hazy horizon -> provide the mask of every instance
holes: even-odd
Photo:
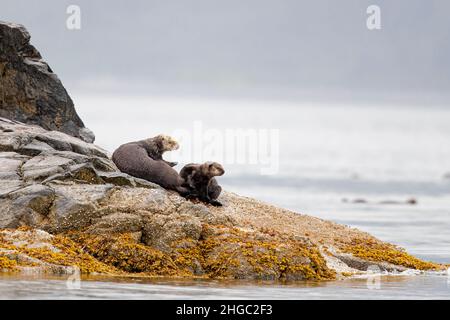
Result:
[[[326,103],[414,104],[447,106],[450,101],[450,22],[448,18],[450,3],[443,1],[373,1],[347,0],[338,2],[329,0],[309,1],[230,1],[224,2],[192,1],[134,1],[130,3],[80,0],[75,2],[47,0],[32,3],[22,0],[0,0],[0,20],[25,24],[32,36],[32,42],[61,79],[70,93],[111,93],[127,95],[153,95],[315,101]],[[366,26],[366,8],[374,3],[381,7],[382,30],[369,31]],[[81,30],[67,30],[66,25],[68,4],[78,4],[81,9]]]

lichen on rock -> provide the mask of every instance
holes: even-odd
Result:
[[[421,260],[407,253],[403,249],[388,243],[382,243],[378,241],[374,241],[371,239],[355,239],[351,244],[347,244],[343,246],[342,250],[353,255],[353,256],[375,262],[380,262],[389,263],[393,265],[397,265],[412,269],[421,270],[437,270],[442,269],[443,266],[439,264]]]
[[[23,227],[15,230],[4,230],[0,232],[0,268],[7,269],[10,271],[18,271],[38,273],[63,274],[70,274],[74,272],[74,267],[78,267],[83,273],[119,274],[119,271],[108,265],[101,263],[91,256],[85,253],[82,248],[68,238],[61,235],[52,235],[44,231]]]

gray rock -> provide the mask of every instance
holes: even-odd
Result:
[[[19,137],[10,135],[11,134],[6,134],[2,133],[0,136],[0,152],[9,152],[14,151],[18,149],[21,143]]]
[[[91,163],[82,163],[84,164],[80,164],[74,165],[68,168],[71,178],[75,180],[80,181],[91,184],[100,184],[104,183],[104,180],[100,177],[98,172],[95,169]]]
[[[43,169],[51,167],[60,167],[67,168],[75,162],[70,159],[56,155],[48,154],[43,155],[39,155],[27,161],[22,167],[22,171],[30,171],[39,169]]]
[[[89,143],[93,143],[95,140],[95,136],[92,130],[91,130],[87,128],[83,128],[79,130],[80,138],[84,141]]]
[[[3,132],[0,136],[0,151],[17,151],[22,148],[26,148],[30,144],[29,148],[34,149],[38,148],[39,152],[44,147],[49,150],[54,149],[60,151],[65,151],[74,152],[81,155],[92,156],[96,156],[102,158],[109,159],[109,155],[108,152],[97,146],[86,142],[58,131],[48,131],[39,126],[29,125],[19,122],[0,117],[0,128]]]
[[[93,133],[86,128],[76,112],[72,101],[61,82],[41,56],[39,52],[30,44],[30,36],[27,30],[21,25],[0,21],[0,72],[2,76],[0,90],[0,116],[32,124],[37,124],[48,130],[57,130],[82,139],[90,144],[94,139]]]
[[[0,206],[2,209],[2,213],[0,216],[0,228],[15,228],[24,225],[34,227],[41,226],[43,221],[50,212],[55,197],[53,190],[45,186],[39,184],[35,184],[22,188],[16,188],[0,199]]]
[[[92,225],[85,231],[87,232],[95,234],[128,233],[141,232],[143,225],[142,218],[137,214],[120,212],[116,212],[93,220]]]
[[[178,241],[192,240],[197,241],[200,237],[202,230],[202,225],[200,219],[187,215],[173,215],[169,216],[165,215],[152,215],[144,219],[144,224],[142,237],[142,241],[146,244],[162,251],[170,251],[173,246],[176,246]]]
[[[208,209],[207,206],[201,203],[197,203],[197,204],[190,202],[184,202],[178,207],[177,211],[182,214],[195,216],[201,218],[205,218],[212,214],[211,213]]]
[[[137,187],[149,188],[154,189],[161,189],[161,187],[160,186],[156,184],[143,179],[138,178],[134,177],[134,180]]]
[[[48,215],[50,211],[52,205],[55,198],[55,194],[54,190],[47,186],[39,184],[34,184],[13,192],[9,194],[9,199],[14,199],[14,203],[21,206],[27,207],[40,214],[44,216]]]
[[[21,154],[32,156],[34,156],[38,155],[43,152],[55,150],[53,148],[44,142],[39,141],[35,139],[34,138],[31,142],[25,145],[20,147],[18,150]]]
[[[77,153],[70,151],[59,151],[55,150],[50,152],[45,152],[44,155],[52,155],[72,160],[73,162],[77,164],[81,164],[91,162],[92,158],[82,154]]]
[[[382,262],[368,261],[354,256],[350,254],[340,253],[335,255],[335,257],[344,263],[351,268],[362,271],[369,271],[371,267],[377,267],[380,271],[397,272],[402,272],[408,269],[402,266],[394,265],[386,262],[380,261]]]
[[[74,164],[74,161],[66,158],[48,154],[46,155],[40,155],[33,158],[27,161],[22,167],[23,177],[24,181],[41,181],[55,174],[64,172],[70,165]]]
[[[100,174],[99,172],[99,176],[104,182],[109,183],[111,183],[118,186],[136,186],[136,184],[133,177],[129,176],[129,175],[119,172],[101,172]]]
[[[30,226],[34,227],[41,226],[43,221],[49,213],[54,201],[55,195],[52,189],[42,185],[36,184],[15,191],[8,194],[8,198],[9,204],[6,208],[9,208],[9,219],[7,227]]]
[[[49,217],[52,222],[50,229],[59,231],[73,229],[77,229],[85,227],[91,224],[92,220],[99,217],[100,213],[98,209],[98,202],[101,200],[106,198],[108,191],[114,186],[110,184],[100,185],[88,185],[69,183],[49,183],[50,187],[55,191],[55,200],[52,210],[49,215]]]
[[[28,158],[22,155],[20,155],[14,152],[4,152],[0,154],[0,180],[18,180],[21,178],[21,174],[20,170],[22,165]]]
[[[174,212],[176,208],[167,195],[167,191],[161,188],[156,189],[125,187],[116,187],[101,204],[106,208],[109,208],[115,211],[128,212],[138,212],[145,216],[152,216],[155,214],[170,214]]]
[[[143,179],[137,178],[121,172],[116,171],[112,172],[108,172],[98,171],[97,174],[103,181],[107,183],[111,183],[118,186],[125,186],[145,188],[154,189],[161,189],[161,187],[154,183],[147,181]]]
[[[1,180],[0,183],[0,198],[7,196],[10,193],[23,187],[24,185],[24,183],[22,181],[18,180]],[[0,207],[1,209],[1,205]]]
[[[36,135],[36,139],[40,141],[44,142],[52,147],[57,150],[62,151],[73,151],[73,152],[89,156],[97,156],[105,158],[109,157],[106,151],[96,146],[64,134],[60,132],[54,131],[47,131]]]
[[[0,207],[2,211],[1,210],[0,221],[0,228],[16,228],[20,226],[19,223],[19,219],[22,214],[23,208],[18,207],[14,206],[11,200],[6,198],[0,198]]]
[[[98,170],[105,172],[120,172],[113,162],[109,158],[95,157],[91,157],[90,160],[95,168]]]

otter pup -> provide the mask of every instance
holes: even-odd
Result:
[[[217,200],[222,190],[214,176],[222,176],[225,172],[223,168],[219,163],[213,162],[207,162],[203,164],[188,164],[180,171],[180,175],[184,180],[184,186],[190,189],[192,193],[187,197],[195,197],[207,203],[217,206],[222,206],[222,204]]]
[[[182,196],[186,196],[190,193],[188,188],[182,186],[183,180],[173,168],[177,163],[165,161],[162,157],[164,152],[178,149],[180,145],[172,138],[165,135],[158,135],[156,137],[134,142],[127,143],[119,147],[112,155],[112,159],[120,171],[131,175],[135,177],[144,179],[157,184],[165,188],[179,192]]]

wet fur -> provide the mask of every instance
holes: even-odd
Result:
[[[169,162],[163,159],[163,154],[165,151],[169,151],[165,145],[164,146],[164,141],[159,137],[161,136],[157,136],[157,137],[140,141],[127,143],[126,145],[130,144],[137,145],[143,148],[146,152],[149,157],[154,160],[161,160],[163,161],[172,167],[177,165],[177,163],[173,162]]]
[[[172,167],[176,164],[163,160],[162,156],[166,148],[161,145],[161,139],[155,138],[125,144],[119,147],[113,154],[112,159],[120,171],[128,174],[157,184],[166,189],[174,190],[185,196],[189,193],[188,189],[182,186],[184,181]]]
[[[217,200],[222,190],[214,176],[219,176],[224,174],[224,171],[221,165],[217,163],[206,163],[204,164],[188,164],[181,170],[180,175],[184,180],[184,186],[190,189],[191,193],[189,197],[193,198],[197,198],[202,201],[217,206],[223,205]]]

